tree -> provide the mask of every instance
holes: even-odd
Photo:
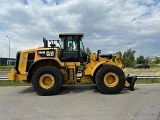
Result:
[[[144,63],[148,63],[148,61],[145,57],[144,59],[144,56],[140,55],[141,56],[137,57],[136,62],[138,64]]]
[[[89,47],[87,47],[86,50],[87,55],[88,55],[92,53]]]
[[[133,67],[135,64],[135,56],[134,58],[135,54],[136,51],[134,50],[128,49],[130,50],[125,51],[122,57],[122,63],[123,63],[125,67]]]
[[[160,61],[159,57],[156,57],[155,62],[155,64],[159,64],[160,62]]]

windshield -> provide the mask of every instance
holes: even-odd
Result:
[[[68,52],[72,51],[70,52],[74,51],[78,51],[77,52],[79,51],[80,52],[80,56],[84,56],[81,54],[85,54],[86,53],[85,50],[82,40],[82,37],[80,36],[63,36],[65,37],[61,37],[61,43],[60,41],[61,47],[61,48],[65,50],[66,51],[70,51]]]
[[[77,45],[77,41],[74,37],[70,36],[67,36],[66,39],[66,51],[77,51],[78,50]]]

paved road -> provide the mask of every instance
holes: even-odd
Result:
[[[101,94],[97,91],[96,86],[92,85],[93,86],[63,86],[61,91],[58,95],[52,96],[39,96],[33,91],[32,87],[0,87],[0,119],[3,120],[38,120],[36,119],[43,120],[101,120],[160,120],[160,85],[135,85],[135,91],[129,91],[125,89],[119,94],[113,95],[109,95]]]

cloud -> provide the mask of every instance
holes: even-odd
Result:
[[[131,48],[131,49],[136,50],[136,56],[142,55],[147,57],[160,54],[158,50],[160,45],[159,41],[160,35],[160,2],[157,0],[129,0],[131,1],[123,0],[98,0],[100,1],[94,0],[66,0],[18,0],[10,1],[2,0],[0,7],[0,43],[1,53],[0,57],[8,57],[8,41],[7,34],[11,39],[11,57],[15,57],[17,51],[33,47],[43,46],[42,37],[46,37],[48,39],[58,39],[58,33],[71,32],[81,32],[85,33],[84,41],[84,45],[89,48],[95,53],[98,49],[102,49],[102,53],[107,53],[119,51],[123,52]]]

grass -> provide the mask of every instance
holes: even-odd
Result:
[[[15,66],[0,66],[0,71],[9,71]]]
[[[136,84],[160,84],[160,79],[156,78],[152,79],[137,79]]]
[[[150,64],[150,68],[159,69],[160,71],[160,64]]]
[[[0,86],[4,86],[2,87],[9,86],[32,86],[30,85],[32,84],[21,81],[20,82],[16,81],[1,81],[0,84]]]
[[[152,76],[156,75],[160,75],[160,68],[156,68],[144,69],[134,69],[130,68],[127,68],[123,69],[123,70],[127,76],[127,74],[134,75],[147,75],[145,76],[150,75],[154,75]]]
[[[159,76],[160,74],[160,65],[156,64],[151,64],[150,67],[150,69],[137,69],[127,68],[123,69],[124,73],[127,75],[128,74],[138,76],[142,76],[140,75],[147,76]],[[136,84],[156,84],[154,83],[159,84],[160,84],[160,78],[153,78],[149,79],[137,79]]]
[[[23,81],[18,82],[20,81],[1,81],[0,83],[0,87],[13,86],[31,86],[31,84]],[[160,78],[158,79],[159,78],[155,79],[137,79],[136,83],[134,84],[160,84]],[[88,84],[86,85],[93,84],[93,82],[92,82],[86,82],[88,83],[83,83],[79,85],[85,85]]]

